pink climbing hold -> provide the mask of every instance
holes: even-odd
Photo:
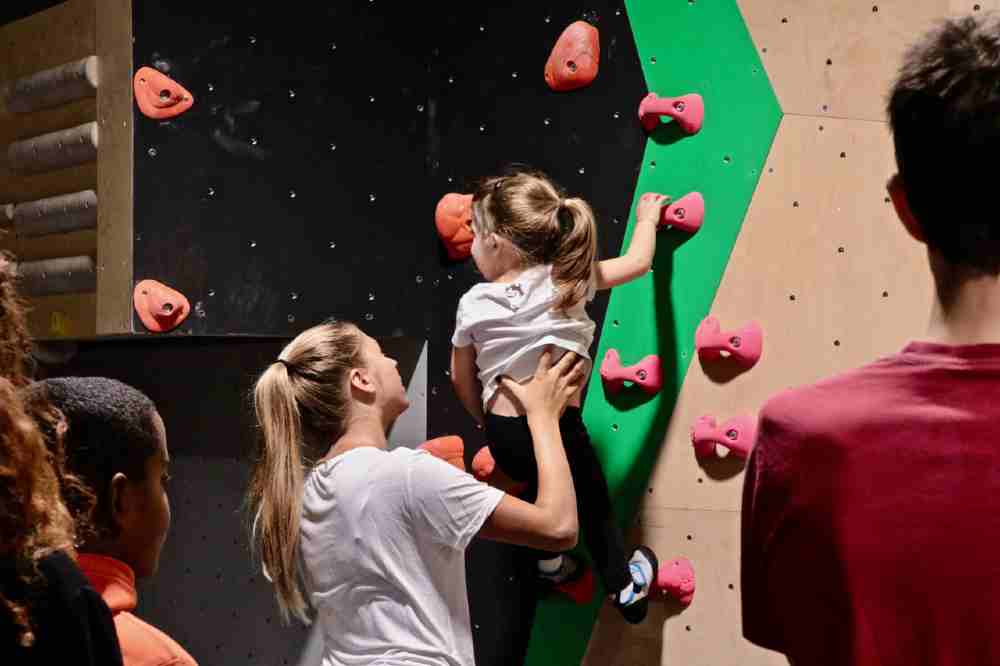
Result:
[[[664,565],[660,565],[655,586],[663,595],[674,599],[685,606],[690,605],[693,600],[695,589],[695,572],[692,564],[687,558],[679,557]]]
[[[638,115],[641,123],[647,132],[652,132],[660,125],[660,116],[667,116],[673,119],[686,134],[691,135],[698,133],[702,126],[704,118],[704,104],[703,99],[699,94],[695,93],[673,98],[661,98],[654,93],[649,93],[640,103]]]
[[[720,457],[717,451],[717,445],[723,446],[740,459],[747,459],[755,443],[757,426],[757,420],[751,416],[743,416],[732,418],[719,426],[714,418],[709,416],[702,416],[696,422],[691,431],[691,437],[696,456],[701,459]]]
[[[700,192],[692,192],[673,202],[662,210],[660,226],[675,228],[693,234],[701,228],[705,215],[705,200]]]
[[[752,368],[759,360],[762,354],[763,334],[761,327],[757,322],[751,322],[736,330],[722,332],[719,320],[712,316],[708,316],[701,323],[696,331],[695,345],[700,358],[704,361],[716,361],[725,357],[731,358],[747,369]]]
[[[626,381],[633,383],[646,393],[651,395],[660,391],[663,384],[661,362],[657,355],[648,355],[632,366],[622,366],[618,351],[612,348],[607,351],[600,367],[600,374],[604,385],[607,392],[614,394],[620,392]]]

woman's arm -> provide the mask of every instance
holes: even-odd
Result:
[[[481,402],[482,390],[476,371],[475,356],[475,349],[473,345],[469,345],[462,347],[453,347],[452,352],[450,373],[453,386],[461,403],[478,424],[482,425],[484,421],[484,415]]]
[[[504,387],[511,391],[525,409],[532,438],[538,473],[538,491],[534,504],[506,494],[478,533],[480,537],[551,551],[564,551],[575,547],[578,536],[578,518],[575,492],[560,432],[558,419],[568,401],[584,380],[582,358],[567,352],[555,366],[551,366],[551,351],[545,350],[531,382],[521,385],[505,377],[501,380]]]
[[[641,197],[636,214],[636,224],[627,252],[620,257],[598,262],[595,268],[597,290],[609,289],[636,279],[649,271],[655,251],[656,233],[662,208],[669,203],[669,198],[655,193],[646,193]]]

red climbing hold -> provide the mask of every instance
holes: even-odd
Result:
[[[739,329],[730,331],[722,331],[718,319],[710,315],[701,322],[696,332],[695,344],[700,360],[708,362],[718,361],[725,355],[748,370],[758,362],[762,354],[763,334],[761,327],[757,322],[751,322]]]
[[[661,215],[660,226],[675,228],[693,234],[701,228],[705,215],[705,204],[704,197],[698,192],[692,192],[682,197],[664,208]]]
[[[579,576],[573,576],[568,580],[554,586],[555,590],[564,595],[578,605],[585,605],[590,603],[593,598],[596,586],[593,571],[590,567],[580,563],[583,570],[579,572]]]
[[[476,454],[472,461],[472,468],[474,476],[481,481],[486,481],[493,474],[496,467],[496,462],[492,455],[488,446],[483,446]]]
[[[169,119],[179,115],[190,109],[194,102],[192,94],[182,86],[164,74],[153,68],[144,66],[137,71],[133,79],[134,95],[140,110],[147,117],[159,120]]]
[[[731,419],[719,426],[714,418],[706,415],[698,419],[692,428],[691,436],[696,456],[701,459],[709,459],[719,456],[715,445],[720,445],[727,449],[734,455],[741,459],[747,459],[755,443],[757,426],[757,420],[751,416],[742,416]]]
[[[143,324],[149,331],[158,333],[171,331],[178,326],[186,319],[190,312],[190,304],[186,297],[179,292],[155,280],[142,280],[135,285],[133,296],[134,308]]]
[[[679,557],[664,565],[660,565],[657,576],[656,587],[663,595],[673,599],[686,606],[690,605],[693,600],[695,589],[695,574],[693,566],[687,558]]]
[[[568,26],[559,37],[545,65],[544,72],[545,81],[552,90],[559,92],[575,90],[589,85],[597,77],[600,55],[599,31],[592,25],[584,21],[576,21]]]
[[[704,103],[702,97],[698,94],[690,94],[674,98],[660,98],[654,93],[650,93],[641,101],[638,114],[640,121],[648,133],[653,131],[660,125],[660,116],[667,116],[673,119],[686,134],[692,135],[698,133],[702,127],[704,116]]]
[[[520,496],[527,488],[527,483],[515,481],[505,474],[497,465],[488,446],[483,446],[475,455],[472,461],[472,473],[477,479],[500,489],[513,496]]]
[[[473,234],[471,226],[472,216],[472,194],[447,193],[438,203],[435,213],[435,221],[438,233],[444,244],[450,259],[455,260],[464,260],[470,256]]]
[[[419,447],[450,464],[462,471],[466,471],[464,460],[464,443],[461,437],[453,435],[435,438],[427,441]]]
[[[662,387],[662,376],[661,361],[657,355],[648,355],[632,366],[622,366],[621,360],[617,350],[612,348],[607,351],[600,367],[600,374],[607,393],[617,394],[622,389],[626,381],[632,382],[645,392],[652,395],[660,391]]]

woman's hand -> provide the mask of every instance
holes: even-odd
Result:
[[[543,352],[540,358],[533,378],[525,384],[520,384],[505,376],[500,378],[500,385],[509,391],[521,405],[527,416],[549,416],[558,419],[571,397],[579,390],[584,380],[584,359],[575,353],[567,351],[555,365],[552,364],[552,349],[550,345]]]

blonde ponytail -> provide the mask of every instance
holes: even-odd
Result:
[[[552,264],[553,279],[560,291],[555,308],[563,311],[586,297],[597,253],[597,234],[596,219],[590,206],[581,198],[564,198],[564,193],[543,173],[531,171],[516,171],[510,175],[485,179],[479,185],[473,197],[473,222],[477,234],[495,233],[509,240],[525,267],[541,264]]]
[[[254,464],[247,497],[251,542],[257,550],[266,575],[273,585],[283,620],[288,623],[292,615],[308,625],[309,609],[301,583],[299,564],[300,527],[306,454],[320,453],[343,433],[349,416],[350,399],[347,385],[349,370],[363,365],[361,332],[351,323],[329,322],[304,331],[283,349],[278,360],[270,365],[259,378],[254,389],[254,410],[261,434],[258,455]]]
[[[569,198],[563,200],[557,214],[558,223],[560,227],[560,238],[552,259],[553,273],[553,281],[560,287],[560,294],[556,304],[556,309],[565,309],[584,299],[588,290],[597,253],[597,240],[596,219],[590,206],[581,198]]]

